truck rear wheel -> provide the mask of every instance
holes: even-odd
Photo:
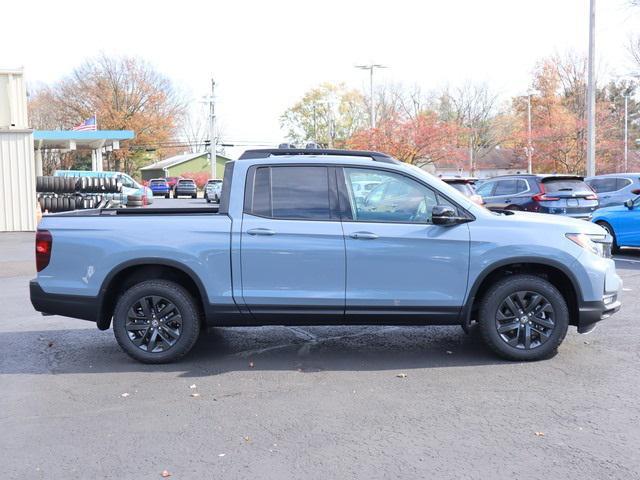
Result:
[[[511,275],[497,282],[487,291],[480,304],[480,331],[485,342],[494,352],[506,359],[520,361],[530,361],[544,359],[553,355],[566,336],[569,322],[569,311],[565,300],[559,291],[549,282],[543,278],[532,275]]]
[[[174,282],[163,280],[148,280],[135,285],[127,290],[119,299],[115,309],[113,323],[114,334],[120,346],[129,356],[143,363],[159,364],[175,361],[190,351],[199,336],[200,326],[199,310],[195,300],[184,288]]]

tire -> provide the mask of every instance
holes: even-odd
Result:
[[[158,364],[173,362],[186,354],[191,350],[198,338],[200,330],[200,311],[193,297],[181,286],[173,282],[164,280],[148,280],[130,287],[119,299],[114,312],[113,323],[114,334],[119,345],[129,356],[143,363]],[[165,305],[169,302],[175,307],[167,314],[178,313],[164,320],[159,314],[163,308],[172,308]],[[130,313],[142,314],[138,319],[130,322]],[[142,311],[142,303],[146,301],[147,312]],[[155,331],[156,345],[151,342]],[[178,334],[177,339],[171,335],[170,331]],[[141,317],[148,317],[148,327],[147,322]],[[138,342],[140,346],[135,345],[134,341]],[[146,351],[151,347],[153,351]]]
[[[613,227],[607,222],[603,221],[599,221],[595,223],[600,226],[606,230],[608,234],[612,236],[613,240],[613,242],[611,247],[611,251],[614,255],[620,252],[620,248],[617,242],[617,240]]]
[[[51,197],[46,197],[44,201],[45,209],[45,211],[51,212]]]
[[[166,194],[165,194],[164,198],[167,199],[171,198],[170,197],[170,194],[168,193]]]
[[[37,176],[36,179],[36,192],[43,192],[43,188],[44,178],[41,176]]]
[[[192,199],[196,199],[197,198],[197,194],[191,196]]]
[[[481,300],[479,312],[479,325],[483,340],[494,352],[505,359],[519,361],[533,361],[548,358],[554,355],[566,335],[569,323],[569,311],[565,300],[558,290],[548,281],[538,276],[521,274],[506,277],[492,285]],[[527,310],[535,301],[536,295],[542,298],[535,308],[527,316]],[[509,298],[518,311],[512,311],[508,306]],[[526,342],[527,332],[529,336],[529,348]],[[503,329],[502,334],[498,330],[499,326]],[[523,298],[518,297],[525,291]]]

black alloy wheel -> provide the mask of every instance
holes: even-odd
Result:
[[[502,340],[512,347],[525,350],[537,348],[548,341],[555,327],[554,319],[555,315],[553,307],[549,301],[541,294],[529,291],[518,291],[506,297],[497,310],[495,317],[495,326]]]
[[[163,352],[173,347],[180,338],[182,331],[182,316],[176,305],[163,296],[147,295],[136,300],[129,309],[125,326],[128,336],[133,345],[146,352],[153,353]]]
[[[541,276],[524,273],[508,275],[494,282],[484,294],[478,306],[477,319],[483,340],[494,352],[506,359],[520,361],[530,361],[548,358],[555,354],[566,335],[570,320],[570,315],[567,301],[561,292],[548,279]]]
[[[193,296],[181,285],[168,280],[157,279],[144,281],[127,289],[118,300],[113,317],[113,330],[119,345],[129,356],[141,362],[158,364],[172,362],[189,352],[197,340],[203,320],[200,306]]]

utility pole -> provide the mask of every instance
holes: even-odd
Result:
[[[355,67],[359,69],[365,70],[369,70],[370,78],[370,124],[371,128],[375,128],[376,123],[375,118],[374,90],[373,85],[373,76],[375,68],[387,68],[385,65],[377,64],[372,63],[367,65],[356,65]]]
[[[587,96],[587,125],[586,172],[587,176],[592,176],[596,174],[595,155],[596,138],[595,111],[596,104],[595,101],[596,88],[595,90],[595,8],[596,0],[590,0],[589,29],[588,73]]]
[[[217,140],[215,128],[215,81],[212,77],[211,82],[211,93],[207,100],[209,104],[209,154],[211,173],[211,178],[216,179],[216,150]]]

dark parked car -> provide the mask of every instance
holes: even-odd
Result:
[[[171,189],[170,189],[169,185],[165,179],[152,179],[149,183],[149,187],[153,193],[154,196],[158,196],[162,195],[166,198],[169,198]]]
[[[450,185],[467,197],[476,203],[480,205],[484,205],[484,202],[481,196],[476,193],[475,185],[476,179],[471,177],[440,177],[441,180]]]
[[[194,180],[188,179],[179,179],[174,190],[174,198],[178,198],[180,196],[189,196],[192,198],[197,198],[197,187]]]
[[[599,206],[598,198],[595,192],[584,182],[583,177],[570,175],[530,174],[495,177],[486,181],[477,189],[476,193],[482,196],[486,207],[493,210],[517,210],[564,215],[576,218],[588,219]]]

